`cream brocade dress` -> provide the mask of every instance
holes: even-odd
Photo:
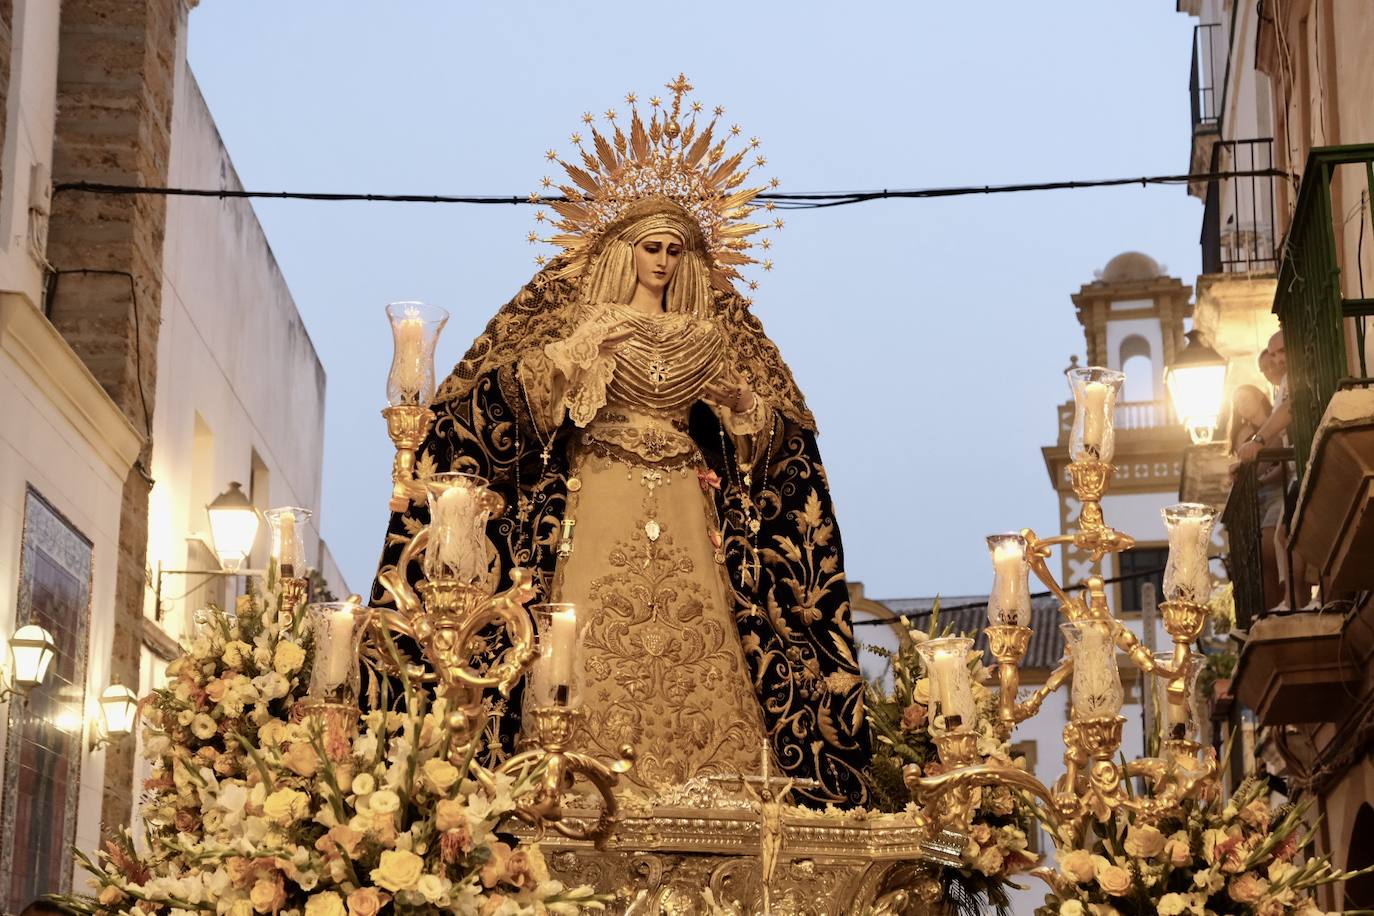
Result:
[[[652,793],[700,776],[758,772],[765,731],[733,616],[711,486],[719,486],[687,430],[689,412],[711,381],[724,376],[725,344],[712,321],[678,313],[646,314],[618,304],[601,307],[568,338],[545,346],[544,353],[552,367],[551,392],[579,430],[572,446],[565,517],[575,520],[572,554],[558,563],[551,600],[576,603],[584,622],[584,703],[589,715],[576,749],[602,757],[615,756],[622,744],[633,744],[638,758],[627,779]],[[768,408],[758,399],[749,415],[714,407],[727,434],[746,438],[768,427]],[[605,337],[628,326],[631,336],[603,352]]]

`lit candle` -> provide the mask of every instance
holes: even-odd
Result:
[[[1210,596],[1211,580],[1207,554],[1212,519],[1204,516],[1178,517],[1170,531],[1170,560],[1174,570],[1172,595],[1166,596],[1172,599],[1204,604]]]
[[[324,688],[333,688],[346,683],[358,665],[353,653],[353,641],[355,618],[352,606],[347,604],[330,613],[326,627],[326,651],[324,660],[317,660],[316,664],[324,663]]]
[[[458,485],[445,488],[434,504],[432,523],[439,563],[443,568],[442,574],[462,579],[469,578],[475,574],[480,552],[477,534],[477,502],[468,486]]]
[[[1114,636],[1111,621],[1089,620],[1063,625],[1071,629],[1076,640],[1071,649],[1074,666],[1071,693],[1074,719],[1094,718],[1117,715],[1124,698],[1116,664]]]
[[[953,726],[948,721],[949,715],[958,715],[954,698],[956,679],[959,673],[957,669],[962,660],[958,652],[943,650],[935,653],[933,677],[936,683],[941,703],[941,712],[946,718],[946,727]]]
[[[559,688],[567,687],[570,693],[574,685],[578,651],[576,609],[571,607],[552,611],[550,628],[551,670],[550,672],[556,697],[560,692]]]
[[[995,573],[994,590],[988,609],[989,625],[1026,625],[1030,613],[1024,545],[1019,536],[993,536],[993,561]]]
[[[406,309],[406,316],[398,323],[396,335],[396,385],[402,392],[407,402],[418,402],[420,392],[423,388],[426,374],[425,369],[424,322],[419,316],[418,310],[412,306]]]
[[[281,514],[279,520],[279,547],[278,562],[281,576],[290,578],[295,576],[295,561],[300,550],[299,540],[296,532],[295,517],[293,512],[287,511]]]
[[[1083,388],[1083,448],[1096,458],[1100,456],[1107,428],[1107,405],[1109,385],[1099,382],[1088,382]]]

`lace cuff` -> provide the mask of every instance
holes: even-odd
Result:
[[[755,393],[753,408],[746,412],[736,412],[725,407],[719,408],[720,417],[727,432],[735,436],[753,436],[768,428],[772,421],[772,412],[764,399]]]
[[[606,387],[614,375],[616,364],[615,357],[601,354],[601,346],[613,323],[600,316],[585,323],[567,338],[544,345],[544,353],[567,382],[562,402],[569,416],[578,427],[585,427],[607,402]]]

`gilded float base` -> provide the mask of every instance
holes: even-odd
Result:
[[[677,804],[627,811],[604,850],[550,833],[540,841],[553,876],[571,885],[586,883],[614,897],[606,912],[613,914],[764,914],[761,862],[764,835],[759,814],[745,802],[733,801],[734,807],[700,807],[686,797]],[[907,815],[828,816],[789,806],[781,815],[781,842],[776,869],[769,887],[769,912],[778,916],[838,916],[842,914],[889,914],[895,916],[943,913],[938,872],[941,863],[957,863],[964,838],[949,832],[930,842]],[[565,811],[568,820],[591,816],[570,808]],[[720,909],[712,910],[705,893],[707,889]],[[533,836],[528,827],[516,832]]]

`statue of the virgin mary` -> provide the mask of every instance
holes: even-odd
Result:
[[[574,134],[581,161],[561,164],[571,180],[546,202],[555,212],[553,242],[563,249],[494,317],[441,387],[431,407],[438,417],[420,454],[421,466],[480,474],[505,496],[506,512],[489,524],[503,574],[516,565],[538,572],[545,601],[575,603],[583,623],[584,704],[589,715],[577,749],[606,758],[631,743],[638,759],[628,778],[652,793],[704,776],[758,773],[761,748],[771,747],[775,767],[799,782],[798,794],[814,802],[863,803],[869,746],[838,531],[815,439],[816,423],[775,346],[734,285],[762,226],[748,222],[761,189],[744,187],[751,170],[762,163],[753,141],[738,153],[725,150],[738,128],[719,138],[715,118],[702,128],[685,78],[678,77],[667,106],[655,97],[647,124],[632,105],[627,132],[609,111],[606,135],[589,126],[589,142]],[[424,505],[393,515],[381,566],[393,568],[410,532],[427,520]],[[520,732],[520,699],[498,706],[500,743],[509,752]],[[390,600],[378,587],[374,604]]]

